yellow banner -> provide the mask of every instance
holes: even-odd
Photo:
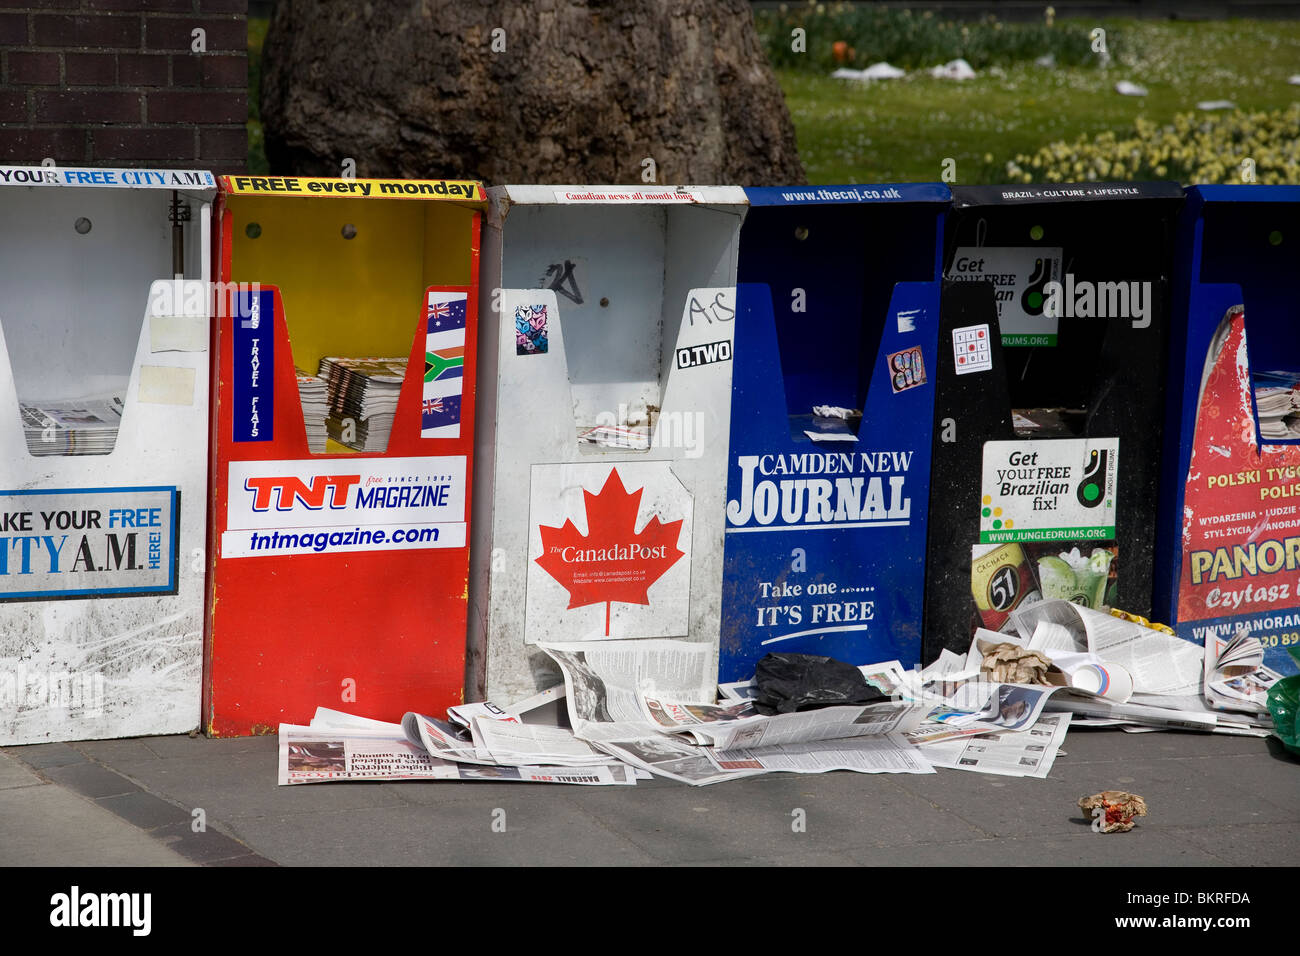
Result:
[[[485,196],[481,183],[474,181],[385,179],[359,179],[259,176],[222,176],[221,181],[223,190],[229,195],[288,196],[310,196],[356,198],[371,198],[375,197],[472,201],[485,201]]]

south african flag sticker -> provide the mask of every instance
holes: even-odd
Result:
[[[459,437],[463,387],[468,293],[462,292],[432,292],[428,292],[426,352],[422,399],[421,438]]]

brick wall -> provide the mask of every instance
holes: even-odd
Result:
[[[244,171],[247,157],[247,0],[0,0],[0,164],[37,164],[50,157],[59,165],[147,165],[209,168],[218,173]],[[195,52],[195,29],[204,30],[205,52]]]

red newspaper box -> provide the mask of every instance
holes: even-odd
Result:
[[[318,705],[391,721],[406,711],[438,712],[463,698],[478,268],[483,188],[476,182],[325,179],[223,176],[217,216],[220,237],[213,406],[210,571],[204,681],[204,728],[212,736],[272,733],[280,723],[308,723]]]

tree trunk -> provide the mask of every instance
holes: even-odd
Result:
[[[268,160],[274,172],[338,176],[346,158],[355,160],[357,176],[478,178],[490,183],[594,183],[799,184],[805,182],[789,112],[760,45],[748,2],[737,0],[480,0],[469,3],[379,0],[279,0],[264,50],[262,108]]]

